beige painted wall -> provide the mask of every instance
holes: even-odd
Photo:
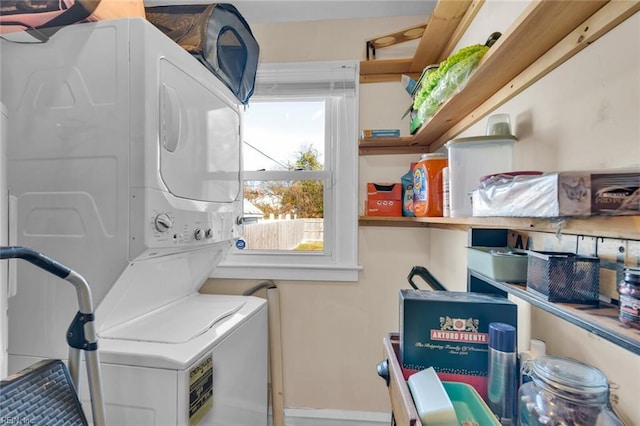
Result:
[[[285,407],[389,412],[387,389],[374,369],[382,357],[381,340],[387,333],[398,329],[398,289],[409,287],[405,278],[413,265],[424,265],[451,290],[463,290],[466,286],[465,232],[434,229],[363,227],[359,230],[359,262],[363,267],[357,283],[297,282],[278,281],[281,308]],[[596,169],[640,165],[640,58],[634,52],[640,51],[640,13],[631,18],[497,111],[510,113],[517,137],[515,167],[521,169],[562,170],[591,168]],[[262,62],[364,59],[364,40],[420,22],[420,17],[398,18],[269,25],[254,25],[253,30],[260,43]],[[640,419],[640,406],[635,402],[640,392],[640,358],[533,307],[531,337],[547,340],[549,352],[581,359],[602,369],[619,387],[619,409],[626,419]],[[408,123],[399,119],[411,100],[398,83],[381,83],[360,86],[360,128],[397,127],[407,131]],[[364,201],[366,181],[398,181],[416,155],[359,157],[359,199]],[[208,280],[201,291],[213,293],[240,293],[257,283],[253,281]],[[480,26],[472,26],[465,39],[483,42],[487,35]],[[464,135],[483,134],[486,120],[481,120]],[[487,19],[511,19],[486,9]],[[502,2],[488,2],[486,7],[498,7]]]

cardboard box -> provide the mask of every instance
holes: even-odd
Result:
[[[370,216],[385,216],[389,217],[402,216],[402,201],[400,200],[369,199],[365,201],[365,215]]]
[[[473,216],[555,217],[603,215],[640,215],[640,169],[629,170],[586,172],[569,172],[551,173],[535,176],[520,176],[516,178],[497,176],[485,181],[481,187],[473,192]]]
[[[487,399],[488,349],[488,327],[490,322],[503,322],[517,327],[517,305],[506,298],[496,295],[476,293],[443,291],[400,290],[400,361],[407,377],[414,372],[430,367],[434,368],[441,380],[467,383],[475,388],[486,401]]]
[[[361,139],[370,138],[396,138],[400,136],[400,129],[363,129],[361,132]]]
[[[373,183],[369,182],[367,185],[367,200],[402,200],[402,183]]]

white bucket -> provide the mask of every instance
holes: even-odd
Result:
[[[472,216],[471,193],[479,187],[481,177],[492,174],[512,171],[513,163],[513,147],[516,137],[511,135],[495,135],[493,136],[480,136],[454,139],[445,144],[448,151],[450,216],[455,217]]]

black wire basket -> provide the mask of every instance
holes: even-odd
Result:
[[[527,290],[528,290],[551,302],[569,303],[595,305],[599,304],[599,273],[600,259],[595,257],[580,255],[568,252],[544,252],[530,251],[528,256],[527,275]]]

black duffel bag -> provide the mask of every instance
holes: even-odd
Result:
[[[242,104],[246,104],[253,93],[259,54],[259,46],[247,22],[233,5],[224,3],[146,7],[146,19],[194,56],[231,89]]]

